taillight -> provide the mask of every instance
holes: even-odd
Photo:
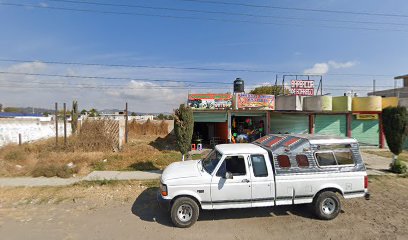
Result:
[[[364,188],[367,189],[368,187],[368,176],[365,176],[364,179]]]

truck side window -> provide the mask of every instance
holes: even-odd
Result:
[[[253,155],[252,154],[251,159],[253,170],[254,176],[257,177],[267,177],[268,175],[268,173],[266,163],[263,155]]]
[[[337,163],[334,155],[333,152],[317,152],[316,154],[316,158],[318,162],[319,166],[326,166],[337,165]]]
[[[288,156],[286,155],[279,155],[278,157],[277,155],[277,160],[280,167],[283,168],[290,168],[291,166],[291,164]]]
[[[338,163],[338,165],[354,165],[354,160],[351,151],[335,151],[334,153],[337,161]]]
[[[302,168],[309,167],[309,162],[307,156],[303,154],[299,154],[301,155],[296,155],[296,160],[299,168],[300,167]]]
[[[246,171],[245,158],[242,156],[230,156],[226,157],[219,169],[217,173],[217,176],[221,176],[224,174],[222,173],[228,172],[232,173],[233,176],[237,176],[246,175]]]

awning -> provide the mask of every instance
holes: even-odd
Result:
[[[231,115],[234,116],[241,117],[239,116],[250,117],[262,117],[266,116],[266,113],[262,112],[232,112]]]
[[[225,112],[207,113],[209,112],[193,112],[194,122],[226,122],[227,120],[227,113]]]

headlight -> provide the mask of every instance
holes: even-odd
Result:
[[[167,196],[168,195],[167,186],[165,184],[161,183],[160,184],[160,191],[162,196]]]

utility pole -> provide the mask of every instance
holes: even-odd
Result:
[[[126,101],[125,108],[125,143],[128,143],[128,104]]]
[[[56,137],[55,141],[56,139],[56,146],[58,146],[58,104],[56,101],[55,106],[55,125]]]
[[[66,113],[66,103],[63,103],[63,109],[64,119],[63,117],[64,123],[64,144],[66,147],[67,141],[67,128]]]
[[[373,79],[373,95],[375,95],[376,87],[376,81],[377,80]]]

